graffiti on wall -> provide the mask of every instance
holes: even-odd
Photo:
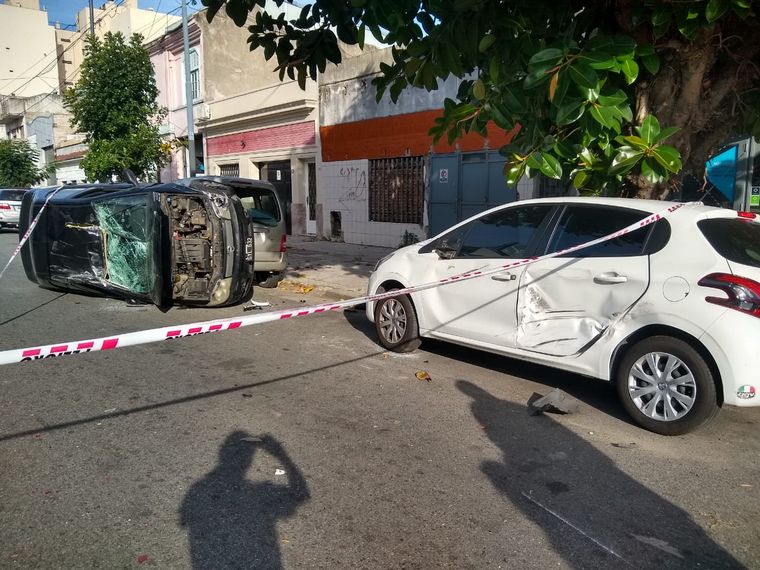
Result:
[[[348,167],[340,168],[339,174],[343,182],[344,191],[338,199],[340,203],[347,207],[353,202],[367,202],[367,173],[364,168]]]

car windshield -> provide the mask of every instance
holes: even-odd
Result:
[[[150,205],[152,194],[147,194],[127,196],[115,199],[93,202],[93,208],[97,217],[103,242],[103,248],[105,260],[105,279],[111,283],[124,288],[134,293],[145,294],[152,291],[156,274],[154,267],[154,240],[155,238]]]
[[[6,189],[4,190],[0,190],[0,200],[7,201],[22,201],[24,195],[26,191],[24,190],[10,190]]]
[[[253,188],[235,187],[236,193],[251,220],[269,226],[275,226],[279,223],[281,216],[276,196],[273,190],[262,188]]]
[[[733,218],[716,218],[698,221],[698,227],[710,244],[720,255],[733,262],[754,267],[760,267],[760,223]]]

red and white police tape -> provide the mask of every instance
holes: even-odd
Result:
[[[372,301],[413,293],[454,283],[488,276],[510,269],[581,250],[619,237],[651,224],[666,217],[687,204],[674,204],[658,213],[651,215],[612,234],[578,245],[541,256],[518,260],[488,269],[473,271],[453,276],[437,281],[367,296],[351,299],[330,304],[323,304],[307,307],[268,312],[254,315],[206,321],[182,325],[157,328],[87,340],[63,342],[42,346],[0,351],[0,365],[31,361],[60,356],[107,350],[155,342],[224,331],[274,321],[288,319],[342,309]]]
[[[19,242],[6,264],[0,272],[0,280],[7,269],[18,254],[36,226],[43,212],[47,206],[50,199],[64,186],[57,186],[53,192],[49,194],[40,210]]]

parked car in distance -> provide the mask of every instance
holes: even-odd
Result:
[[[623,407],[640,426],[666,436],[685,433],[712,419],[722,405],[757,406],[760,381],[760,224],[755,214],[689,204],[653,224],[589,248],[485,276],[366,304],[368,318],[374,322],[381,344],[390,350],[409,351],[419,345],[419,338],[435,338],[614,382]],[[667,202],[608,198],[531,199],[495,208],[471,218],[429,240],[396,251],[379,262],[369,281],[369,294],[407,287],[565,249],[615,232],[668,207]]]
[[[50,200],[29,240],[22,248],[22,259],[27,278],[42,286],[61,290],[103,295],[141,302],[150,302],[160,307],[178,304],[214,307],[238,303],[250,296],[253,284],[253,228],[240,200],[222,186],[197,189],[175,184],[136,186],[130,184],[88,185],[62,187]],[[23,198],[20,219],[20,231],[26,230],[54,188],[31,189]]]
[[[286,228],[285,211],[275,188],[269,181],[221,176],[204,176],[191,179],[184,179],[179,182],[194,188],[202,188],[210,183],[223,184],[228,187],[238,196],[254,226],[254,244],[255,254],[254,269],[256,282],[263,288],[276,288],[287,265]]]
[[[18,228],[19,220],[19,215],[22,199],[26,191],[25,189],[0,189],[0,229],[5,228]]]

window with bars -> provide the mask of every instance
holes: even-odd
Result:
[[[240,169],[239,167],[239,163],[233,163],[231,164],[225,164],[219,165],[220,171],[220,175],[223,176],[239,177],[239,173]]]
[[[411,157],[387,158],[369,160],[368,184],[369,216],[369,221],[423,224],[424,170],[424,156]]]
[[[189,53],[190,80],[192,97],[193,101],[197,100],[201,98],[200,73],[200,61],[198,51],[192,48]]]

